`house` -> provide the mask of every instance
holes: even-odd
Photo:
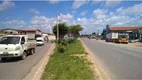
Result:
[[[140,39],[140,29],[142,29],[142,27],[138,26],[133,26],[135,27],[109,27],[107,31],[107,33],[112,32],[116,32],[120,34],[128,34],[128,36],[129,40]]]
[[[1,29],[1,33],[6,34],[23,34],[21,30],[9,28],[5,28],[7,29]]]
[[[32,30],[21,30],[22,32],[23,33],[27,35],[28,35],[29,39],[36,39],[36,37],[41,36],[42,33],[41,32],[39,29],[34,29]]]
[[[26,29],[28,30],[24,30],[16,29],[8,28],[6,29],[2,29],[1,32],[5,34],[11,34],[15,35],[20,34],[28,35],[29,39],[36,39],[36,36],[40,36],[41,35],[41,31],[38,29],[32,29],[30,30]]]

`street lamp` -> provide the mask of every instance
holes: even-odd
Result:
[[[57,14],[57,40],[59,40],[59,32],[58,21],[58,12]]]

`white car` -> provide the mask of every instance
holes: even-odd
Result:
[[[36,40],[36,44],[39,45],[44,45],[44,38],[42,37],[37,37]]]

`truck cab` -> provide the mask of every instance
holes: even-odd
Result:
[[[0,41],[0,57],[2,61],[4,61],[9,58],[20,57],[21,59],[25,59],[27,54],[32,52],[33,54],[35,52],[35,48],[28,40],[28,36],[26,35],[6,35],[8,36],[3,36]]]

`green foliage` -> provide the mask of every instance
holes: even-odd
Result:
[[[81,57],[76,56],[72,56],[72,55],[77,54],[83,54],[85,55],[86,53],[83,48],[81,43],[78,39],[76,42],[76,43],[69,44],[67,48],[64,53],[66,54],[58,54],[57,55],[58,51],[55,51],[55,52],[51,57],[48,64],[46,66],[43,74],[41,78],[41,80],[70,80],[68,79],[77,80],[94,80],[94,75],[92,69],[88,66],[92,64],[91,63],[85,59]]]
[[[96,35],[96,32],[93,32],[92,35]]]
[[[82,25],[74,25],[69,28],[69,29],[73,36],[76,37],[80,34],[78,33],[84,29],[80,26]]]
[[[67,46],[68,42],[65,40],[60,40],[59,39],[58,44],[64,45],[62,46]]]
[[[64,53],[66,49],[65,46],[64,46],[60,44],[58,45],[57,46],[57,51],[60,53]]]
[[[106,30],[104,28],[103,31],[101,34],[102,38],[105,39],[106,37]]]
[[[77,39],[75,38],[70,38],[72,39],[68,39],[68,43],[70,44],[76,42]]]
[[[59,38],[62,39],[63,39],[64,35],[66,35],[68,31],[68,25],[67,27],[66,23],[60,23],[59,25],[58,23],[59,34]],[[57,37],[57,23],[53,28],[53,32]]]

